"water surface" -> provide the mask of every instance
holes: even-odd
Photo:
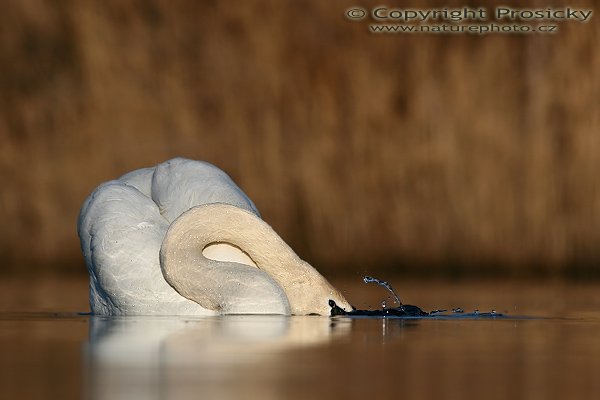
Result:
[[[42,281],[6,280],[0,284],[0,398],[182,399],[187,398],[235,399],[245,398],[276,399],[317,398],[517,399],[600,398],[600,312],[599,285],[556,282],[450,282],[390,280],[404,302],[418,305],[426,310],[457,307],[470,311],[476,308],[483,312],[493,309],[506,314],[506,319],[418,319],[322,317],[236,316],[201,318],[139,317],[104,318],[77,314],[86,310],[86,282],[81,279],[47,279]],[[359,278],[334,282],[358,308],[377,308],[388,294],[377,288],[364,285]]]

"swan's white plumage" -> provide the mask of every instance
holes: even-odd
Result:
[[[132,186],[138,190],[147,197],[151,199],[152,181],[155,170],[155,167],[151,167],[149,168],[144,168],[133,171],[122,176],[117,180],[130,186]]]
[[[247,210],[257,215],[258,211],[253,203],[231,179],[228,175],[218,168],[209,163],[183,159],[175,159],[161,164],[157,166],[153,175],[151,193],[152,199],[158,206],[163,216],[170,222],[192,207],[199,205],[215,203],[226,203]]]
[[[83,204],[78,222],[81,245],[90,276],[90,305],[93,312],[99,314],[209,315],[219,313],[326,313],[328,297],[343,305],[349,306],[343,297],[315,270],[299,258],[260,217],[254,204],[224,172],[211,164],[178,158],[151,168],[137,170],[99,186]],[[171,266],[165,267],[165,258]]]
[[[162,276],[158,254],[169,224],[160,214],[156,205],[135,188],[118,181],[114,181],[103,185],[97,189],[87,203],[87,212],[83,213],[79,229],[83,251],[90,274],[90,303],[93,313],[100,314],[194,314],[204,315],[209,313],[196,303],[181,296],[166,282]]]

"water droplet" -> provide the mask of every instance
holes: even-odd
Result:
[[[395,299],[396,303],[400,306],[402,306],[402,302],[401,302],[399,297],[388,282],[380,280],[376,278],[369,276],[364,276],[363,279],[364,283],[375,283],[387,289],[388,291],[392,293]]]

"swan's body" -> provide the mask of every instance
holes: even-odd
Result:
[[[224,172],[211,164],[183,159],[173,159],[155,167],[137,170],[99,186],[83,204],[78,221],[78,229],[82,249],[90,276],[90,305],[93,313],[113,315],[211,315],[225,313],[315,314],[329,315],[328,299],[332,299],[339,305],[350,310],[350,306],[341,294],[334,288],[313,268],[298,257],[259,215],[253,203]]]

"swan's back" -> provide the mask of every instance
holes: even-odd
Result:
[[[208,163],[176,158],[152,168],[145,168],[131,172],[116,180],[100,185],[83,204],[78,221],[78,231],[85,260],[90,276],[90,304],[93,314],[213,314],[196,303],[181,296],[163,278],[159,259],[160,248],[170,223],[187,210],[195,206],[213,203],[226,203],[259,214],[252,202],[223,171]]]
[[[210,163],[177,158],[158,165],[153,173],[151,187],[151,198],[158,206],[161,213],[169,222],[173,222],[177,217],[194,206],[215,203],[226,203],[247,210],[257,215],[259,214],[254,204],[232,180],[227,174]]]

